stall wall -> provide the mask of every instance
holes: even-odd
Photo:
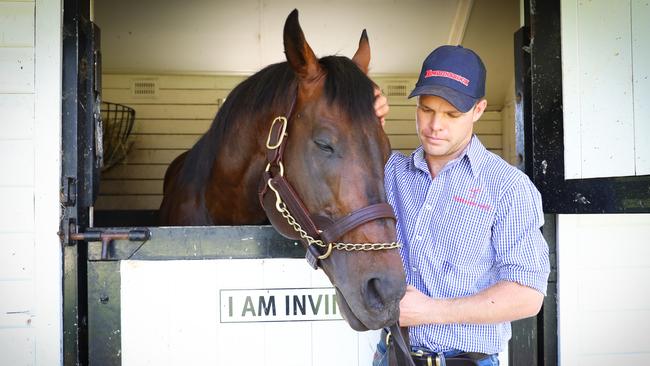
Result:
[[[647,260],[650,256],[650,214],[603,214],[599,215],[558,215],[557,238],[559,284],[558,289],[559,339],[560,365],[645,365],[650,356],[650,286],[646,283],[650,276],[650,264]]]
[[[100,186],[100,195],[96,204],[98,210],[106,209],[117,210],[132,209],[153,210],[158,209],[162,198],[162,180],[168,165],[177,156],[192,146],[209,127],[219,107],[232,88],[242,80],[244,76],[192,75],[152,75],[108,74],[103,77],[103,97],[105,101],[128,105],[136,110],[136,122],[128,154],[122,162],[104,172]],[[406,99],[416,81],[416,77],[393,77],[382,76],[373,78],[388,97],[391,108],[385,126],[392,148],[408,154],[420,144],[415,131],[415,99]],[[482,118],[475,126],[475,131],[485,146],[496,154],[503,155],[502,114],[498,111],[485,112]]]
[[[301,25],[307,39],[319,57],[329,54],[352,55],[357,47],[361,28],[367,28],[372,51],[370,74],[389,97],[392,109],[386,129],[394,149],[408,152],[419,144],[415,134],[413,102],[404,97],[413,87],[423,59],[434,48],[442,44],[461,44],[480,53],[488,69],[486,92],[489,111],[476,126],[480,138],[487,147],[513,164],[517,163],[514,145],[513,34],[518,28],[518,0],[497,0],[486,2],[467,0],[443,1],[414,0],[405,3],[392,1],[334,0],[326,3],[297,1],[244,0],[236,2],[201,0],[193,1],[191,5],[175,0],[95,0],[95,20],[102,30],[102,46],[104,79],[103,100],[125,104],[135,108],[137,121],[129,155],[123,163],[105,172],[101,184],[97,209],[157,209],[161,200],[162,178],[171,160],[190,147],[209,126],[220,104],[232,88],[245,77],[271,63],[283,61],[282,30],[286,17],[292,9],[299,8]]]
[[[565,175],[568,179],[583,178],[646,175],[650,174],[650,106],[647,102],[650,90],[650,4],[644,0],[606,1],[591,1],[563,0],[561,9],[562,23],[563,100],[564,117]]]
[[[59,218],[60,146],[61,112],[61,6],[57,1],[0,1],[0,156],[0,201],[2,205],[0,212],[0,365],[55,365],[61,362],[61,336],[61,257],[60,242],[57,235]]]

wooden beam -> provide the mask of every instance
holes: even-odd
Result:
[[[458,2],[455,16],[451,26],[447,44],[454,45],[458,45],[462,43],[469,19],[473,5],[474,0],[459,0]]]

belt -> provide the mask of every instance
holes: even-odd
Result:
[[[489,355],[483,353],[471,352],[463,353],[449,357],[445,357],[443,353],[429,353],[420,350],[415,352],[410,352],[416,366],[477,366],[479,361],[489,357]]]

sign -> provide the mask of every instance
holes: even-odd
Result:
[[[330,320],[343,320],[338,308],[335,289],[331,287],[320,287],[314,288],[264,289],[220,289],[220,323],[257,322],[319,321]]]

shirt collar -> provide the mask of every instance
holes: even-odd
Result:
[[[473,177],[477,177],[484,162],[487,150],[476,136],[477,135],[473,135],[468,145],[459,157],[447,163],[447,167],[453,165],[457,162],[466,159],[469,163]],[[421,145],[411,154],[411,169],[418,169],[423,171],[429,173],[428,165],[424,157],[424,151]]]
[[[477,177],[484,163],[487,154],[487,150],[475,134],[473,136],[466,150],[465,155],[469,161],[472,172],[475,178]]]
[[[424,151],[422,145],[421,145],[411,153],[411,169],[415,170],[418,169],[424,172],[429,172],[429,169],[426,161],[424,157]]]

